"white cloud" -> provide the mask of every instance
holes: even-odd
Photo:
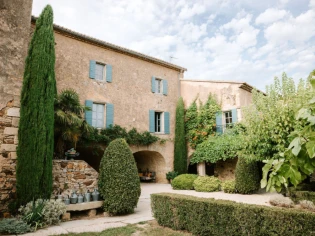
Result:
[[[186,6],[184,6],[181,10],[179,14],[179,18],[182,19],[187,19],[193,17],[193,16],[201,14],[205,12],[206,10],[204,5],[197,3],[195,3],[192,7]]]
[[[309,5],[310,8],[315,8],[315,0],[310,0]]]
[[[270,8],[266,10],[257,17],[255,21],[256,24],[269,24],[284,18],[284,17],[288,16],[288,12],[285,10],[281,10],[273,8]]]

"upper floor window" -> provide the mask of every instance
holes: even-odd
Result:
[[[105,76],[104,75],[105,69],[105,65],[98,63],[96,63],[95,68],[95,79],[98,80],[103,81]]]
[[[167,95],[168,93],[168,84],[167,80],[154,77],[155,76],[152,76],[151,81],[151,90],[153,93]]]
[[[162,116],[162,112],[155,112],[155,132],[162,132],[161,124]]]
[[[162,80],[160,79],[155,79],[155,93],[162,93],[163,89]]]
[[[101,104],[93,103],[92,110],[92,126],[98,128],[103,128],[104,126],[104,104]]]
[[[226,111],[228,112],[224,112],[225,122],[226,125],[232,124],[233,123],[232,118],[232,111]]]

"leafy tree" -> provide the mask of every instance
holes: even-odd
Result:
[[[238,150],[241,150],[242,146],[240,135],[243,131],[242,125],[238,124],[231,129],[227,129],[225,133],[221,135],[211,136],[205,141],[197,146],[197,147],[191,158],[190,162],[195,163],[206,162],[215,163],[220,160],[224,160],[223,161],[237,157]]]
[[[100,164],[100,170],[98,184],[100,192],[104,199],[103,207],[105,211],[115,215],[118,214],[123,214],[132,213],[137,205],[141,190],[140,187],[140,181],[138,176],[138,172],[134,157],[128,145],[124,139],[116,139],[110,143],[105,152]]]
[[[182,98],[183,97],[180,97],[177,103],[176,111],[175,130],[174,154],[174,171],[178,172],[179,174],[183,174],[187,172],[187,152],[185,134],[185,115],[184,102]]]
[[[253,104],[244,110],[244,124],[247,132],[242,137],[243,149],[239,154],[243,157],[250,160],[256,160],[261,161],[267,159],[276,159],[280,157],[279,154],[284,151],[292,139],[289,134],[301,126],[301,122],[295,119],[294,115],[298,110],[301,104],[306,102],[306,98],[310,97],[307,84],[302,79],[296,89],[293,78],[288,78],[284,72],[281,81],[277,78],[274,79],[274,84],[266,88],[266,95],[262,94],[261,92],[253,91]]]
[[[205,141],[211,135],[215,135],[216,131],[215,132],[216,118],[216,113],[221,109],[217,102],[215,98],[212,94],[209,94],[208,98],[205,104],[202,104],[201,101],[198,109],[195,99],[189,107],[186,112],[186,125],[185,123],[186,131],[186,137],[192,149],[196,149],[197,145]]]
[[[25,204],[34,199],[41,198],[50,198],[52,187],[52,161],[54,146],[54,99],[56,95],[56,85],[54,68],[55,64],[55,57],[53,25],[53,11],[50,5],[47,5],[36,22],[36,27],[29,46],[28,55],[26,59],[21,99],[20,120],[18,138],[19,144],[17,150],[17,196],[20,204]]]
[[[71,89],[68,89],[61,92],[57,97],[55,101],[55,141],[56,145],[55,152],[56,150],[56,155],[60,158],[64,157],[65,149],[65,143],[69,142],[73,144],[75,148],[78,141],[83,134],[89,134],[93,129],[85,120],[82,116],[85,111],[91,108],[84,106],[80,104],[79,96],[75,90]]]
[[[315,95],[315,79],[311,79],[310,82],[311,82],[313,98],[300,109],[296,115],[296,122],[298,122],[302,125],[290,133],[291,142],[286,150],[278,156],[280,158],[269,160],[265,160],[265,165],[263,168],[263,178],[261,182],[262,187],[266,187],[267,191],[281,191],[282,187],[288,187],[290,183],[296,186],[313,173],[315,169]],[[310,74],[313,75],[314,71]]]

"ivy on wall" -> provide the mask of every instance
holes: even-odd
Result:
[[[215,98],[212,94],[209,94],[208,98],[205,104],[199,103],[199,108],[197,105],[196,98],[186,111],[185,121],[186,137],[187,141],[188,141],[191,148],[196,149],[197,145],[207,140],[209,136],[214,136],[216,132],[215,128],[216,122],[216,112],[220,111],[220,107],[217,102]]]

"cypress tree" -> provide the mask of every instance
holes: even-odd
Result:
[[[56,85],[54,68],[55,64],[55,57],[53,23],[53,11],[51,6],[47,5],[37,20],[35,30],[29,46],[28,54],[26,59],[21,97],[21,103],[19,129],[18,135],[17,162],[17,196],[19,204],[24,204],[34,199],[41,198],[50,198],[52,190],[52,160],[54,148],[54,100],[56,93]]]
[[[182,174],[187,173],[187,151],[186,147],[185,130],[185,116],[184,103],[182,97],[180,97],[177,103],[176,112],[175,134],[174,151],[174,171],[179,172],[177,173]]]

